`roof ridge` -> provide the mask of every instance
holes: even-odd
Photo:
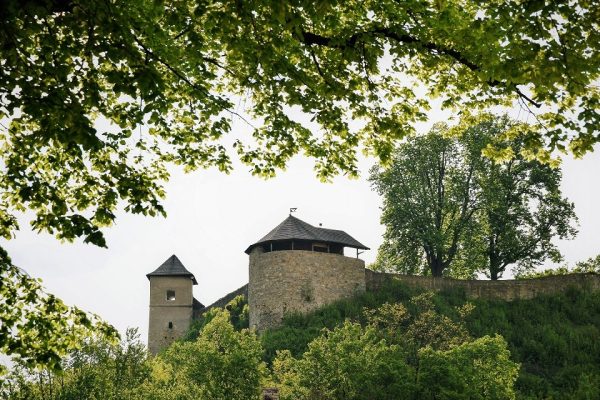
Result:
[[[254,247],[261,244],[287,240],[295,240],[320,241],[339,244],[345,246],[361,249],[369,249],[344,231],[314,226],[290,214],[279,224],[268,233],[255,243],[249,246],[245,251],[248,255]]]
[[[162,263],[157,269],[146,275],[149,280],[151,276],[188,276],[192,278],[193,284],[198,284],[193,274],[188,270],[187,270],[183,264],[175,254],[173,254]]]

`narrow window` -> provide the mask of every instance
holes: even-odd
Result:
[[[168,327],[169,329],[173,329],[173,323],[170,321],[169,320]]]
[[[175,291],[173,290],[167,290],[166,297],[167,301],[174,301],[175,299]]]

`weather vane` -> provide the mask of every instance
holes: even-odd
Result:
[[[290,208],[289,210],[290,212],[290,216],[292,213],[297,211],[297,208]]]

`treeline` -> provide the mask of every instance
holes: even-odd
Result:
[[[515,399],[514,385],[520,365],[511,360],[506,341],[500,335],[471,336],[466,328],[465,320],[474,309],[467,303],[453,308],[453,318],[442,314],[436,309],[433,293],[424,293],[410,298],[407,304],[386,302],[375,308],[362,308],[360,320],[346,320],[334,328],[321,330],[306,346],[306,350],[298,356],[288,349],[278,350],[272,358],[266,354],[262,338],[246,328],[237,331],[231,321],[233,313],[227,310],[212,310],[206,318],[195,340],[176,342],[156,357],[148,357],[134,331],[130,331],[122,344],[114,344],[91,340],[65,362],[63,373],[16,369],[2,387],[4,397],[11,400],[38,399],[42,400],[101,399],[257,399],[263,386],[279,387],[281,399],[437,399],[441,398],[502,399]]]

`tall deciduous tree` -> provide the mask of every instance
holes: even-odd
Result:
[[[375,188],[384,198],[382,221],[387,227],[379,258],[379,266],[411,273],[419,271],[424,262],[434,276],[441,276],[443,271],[452,269],[451,274],[459,277],[469,276],[478,270],[487,272],[492,279],[498,279],[509,265],[515,264],[520,268],[531,268],[547,259],[560,260],[560,251],[551,241],[556,238],[566,239],[574,236],[576,231],[573,225],[576,220],[573,205],[560,192],[561,173],[559,168],[544,164],[527,156],[523,141],[530,137],[513,137],[516,131],[527,131],[527,126],[513,123],[506,118],[495,119],[488,116],[473,120],[468,118],[456,127],[439,126],[424,136],[411,138],[399,147],[389,168],[373,170],[371,178]],[[493,160],[486,157],[484,153],[495,156]]]
[[[515,126],[507,119],[485,122],[483,141],[489,143],[491,152],[507,150],[515,154],[502,163],[484,157],[482,167],[477,176],[476,183],[480,191],[481,210],[478,214],[478,232],[482,236],[486,265],[484,270],[492,280],[498,279],[509,265],[516,265],[520,271],[529,270],[549,259],[555,262],[562,260],[560,252],[553,242],[555,238],[566,239],[572,238],[577,232],[573,225],[577,220],[572,203],[561,194],[560,185],[562,175],[560,169],[522,156],[521,151],[524,147],[523,138],[508,140],[504,137]]]
[[[467,149],[454,139],[443,136],[449,130],[445,125],[439,124],[426,135],[412,137],[399,146],[388,168],[374,168],[371,172],[371,180],[375,189],[383,196],[382,222],[386,227],[385,240],[379,262],[386,266],[410,273],[428,271],[434,276],[440,276],[453,262],[459,253],[464,242],[465,235],[469,232],[478,203],[474,182],[480,157],[471,157]]]

